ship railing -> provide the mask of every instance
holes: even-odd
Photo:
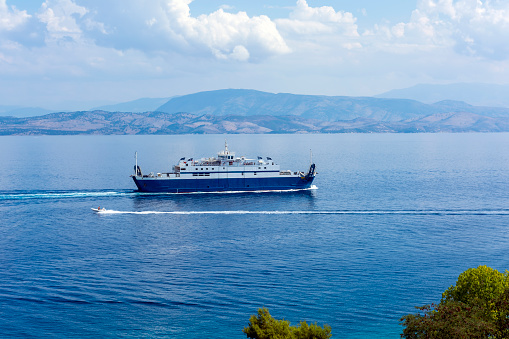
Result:
[[[280,171],[279,175],[280,174],[281,175],[290,175],[293,173],[289,170],[285,171]]]
[[[165,172],[163,173],[156,173],[156,175],[155,175],[152,173],[151,173],[148,175],[143,175],[143,177],[151,178],[155,177],[160,178],[167,178],[176,177],[180,177],[180,173],[170,172]]]
[[[192,165],[197,166],[220,166],[221,162],[219,161],[197,161],[192,163],[194,164]]]

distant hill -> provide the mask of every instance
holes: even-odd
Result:
[[[0,105],[0,114],[4,115],[3,114],[3,113],[14,110],[22,107],[18,106],[6,105]]]
[[[127,102],[109,105],[99,106],[90,110],[100,110],[112,112],[142,112],[155,111],[159,107],[164,104],[172,98],[168,97],[166,98],[142,98],[135,100]]]
[[[0,116],[4,116],[25,117],[38,116],[54,112],[56,111],[37,107],[31,107],[11,106],[0,106]]]
[[[156,110],[168,113],[185,112],[198,115],[207,114],[217,116],[225,116],[229,115],[244,116],[264,115],[275,116],[294,115],[309,119],[317,119],[327,121],[350,120],[358,118],[372,119],[378,121],[399,121],[417,118],[434,114],[454,112],[465,112],[494,117],[509,116],[509,108],[479,107],[456,101],[442,101],[431,105],[408,99],[392,99],[365,97],[326,96],[300,95],[280,93],[276,94],[251,90],[231,89],[195,93],[173,98]]]
[[[463,101],[472,105],[498,107],[509,107],[509,84],[505,85],[466,83],[460,83],[456,84],[440,85],[422,84],[402,89],[396,89],[374,96],[378,98],[388,98],[411,99],[430,104],[440,101],[447,100]]]
[[[426,104],[415,100],[360,97],[296,95],[283,93],[277,94],[251,90],[230,89],[197,93],[173,98],[151,112],[128,112],[100,110],[54,113],[33,117],[0,117],[0,135],[55,134],[180,134],[203,133],[335,133],[370,132],[509,132],[509,108],[474,106],[462,101],[447,100]],[[126,104],[125,108],[141,107],[146,104],[166,99],[140,99]]]
[[[10,117],[0,117],[0,135],[64,135],[87,134],[107,135],[122,134],[207,134],[240,133],[244,134],[257,133],[404,133],[431,132],[509,132],[509,117],[489,117],[472,113],[456,112],[435,114],[399,121],[383,121],[361,117],[350,120],[328,121],[313,119],[308,119],[293,115],[280,116],[258,115],[245,116],[231,115],[227,116],[203,115],[198,115],[187,113],[166,113],[162,112],[130,113],[98,111],[85,112],[54,113],[37,117],[20,118]]]

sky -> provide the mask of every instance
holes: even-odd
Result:
[[[509,0],[260,0],[256,1],[218,0],[0,0],[0,105],[13,105],[75,110],[149,97],[158,98],[226,88],[252,89],[276,93],[369,96],[418,84],[478,83],[509,84]]]

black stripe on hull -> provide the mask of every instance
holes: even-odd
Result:
[[[179,193],[202,192],[246,191],[271,190],[280,190],[303,189],[310,188],[314,178],[288,177],[264,178],[252,178],[196,179],[161,179],[132,177],[140,192],[165,193]]]

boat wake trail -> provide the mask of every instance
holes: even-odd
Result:
[[[137,194],[132,191],[98,191],[88,192],[80,191],[82,192],[64,191],[57,191],[53,192],[16,192],[0,193],[0,200],[14,200],[37,199],[52,199],[75,198],[85,198],[90,197],[94,198],[99,197],[105,197],[126,196],[130,195]]]
[[[214,192],[203,192],[181,193],[149,193],[130,190],[118,191],[48,191],[26,192],[0,192],[0,200],[14,200],[37,199],[56,199],[79,198],[115,197],[127,197],[160,196],[176,196],[189,195],[218,194],[228,194],[251,193],[280,193],[289,192],[308,191],[317,190],[316,186],[312,185],[309,189],[300,189],[269,191],[262,190],[256,191],[236,191]]]
[[[124,214],[149,215],[159,214],[182,215],[258,215],[342,215],[509,215],[509,210],[398,210],[371,210],[373,211],[351,210],[323,211],[314,211],[310,210],[306,211],[248,211],[244,210],[226,211],[128,211],[106,210],[98,213],[103,215]]]

